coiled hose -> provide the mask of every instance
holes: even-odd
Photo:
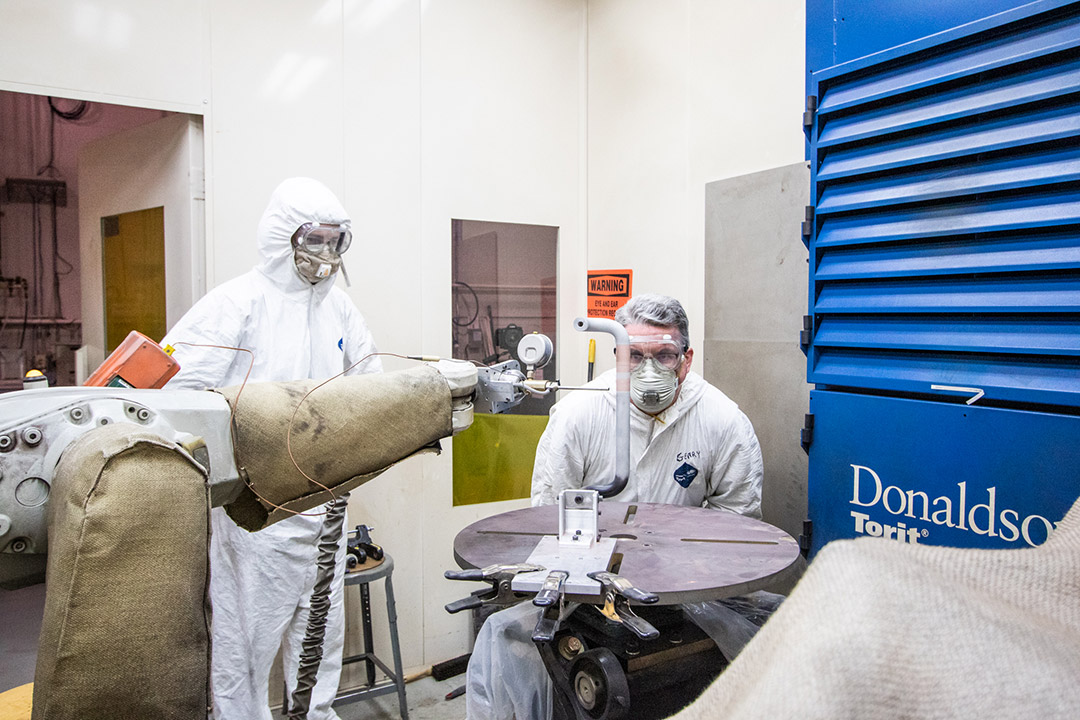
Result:
[[[336,561],[342,537],[348,497],[344,496],[337,499],[330,505],[325,515],[319,541],[318,571],[312,593],[307,626],[298,665],[296,685],[289,699],[286,715],[290,720],[306,720],[310,705],[312,690],[315,686],[323,654],[323,643],[331,602],[330,596],[336,569]]]

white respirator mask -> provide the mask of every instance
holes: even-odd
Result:
[[[668,334],[660,338],[630,338],[631,348],[630,352],[631,358],[630,393],[635,406],[646,414],[655,415],[671,406],[674,401],[679,385],[677,370],[682,364],[684,354]],[[635,348],[635,343],[642,344],[652,352],[645,352],[640,345]]]

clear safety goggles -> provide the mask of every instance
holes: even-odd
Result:
[[[660,336],[633,336],[629,337],[630,345],[630,371],[636,370],[647,358],[651,358],[659,365],[670,370],[675,370],[680,366],[685,354],[684,350],[670,334]]]
[[[352,234],[349,228],[338,224],[316,223],[312,222],[301,225],[292,236],[292,244],[295,249],[303,249],[315,254],[320,254],[327,250],[340,255],[346,251],[351,244]]]

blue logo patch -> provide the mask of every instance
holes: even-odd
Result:
[[[343,350],[343,338],[340,338],[337,345],[339,350]]]
[[[688,463],[683,463],[680,467],[676,469],[673,476],[676,482],[683,488],[688,488],[700,471]]]

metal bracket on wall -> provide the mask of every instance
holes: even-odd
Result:
[[[813,441],[814,415],[810,413],[804,414],[804,426],[800,433],[800,445],[807,454],[809,453],[809,448]]]

